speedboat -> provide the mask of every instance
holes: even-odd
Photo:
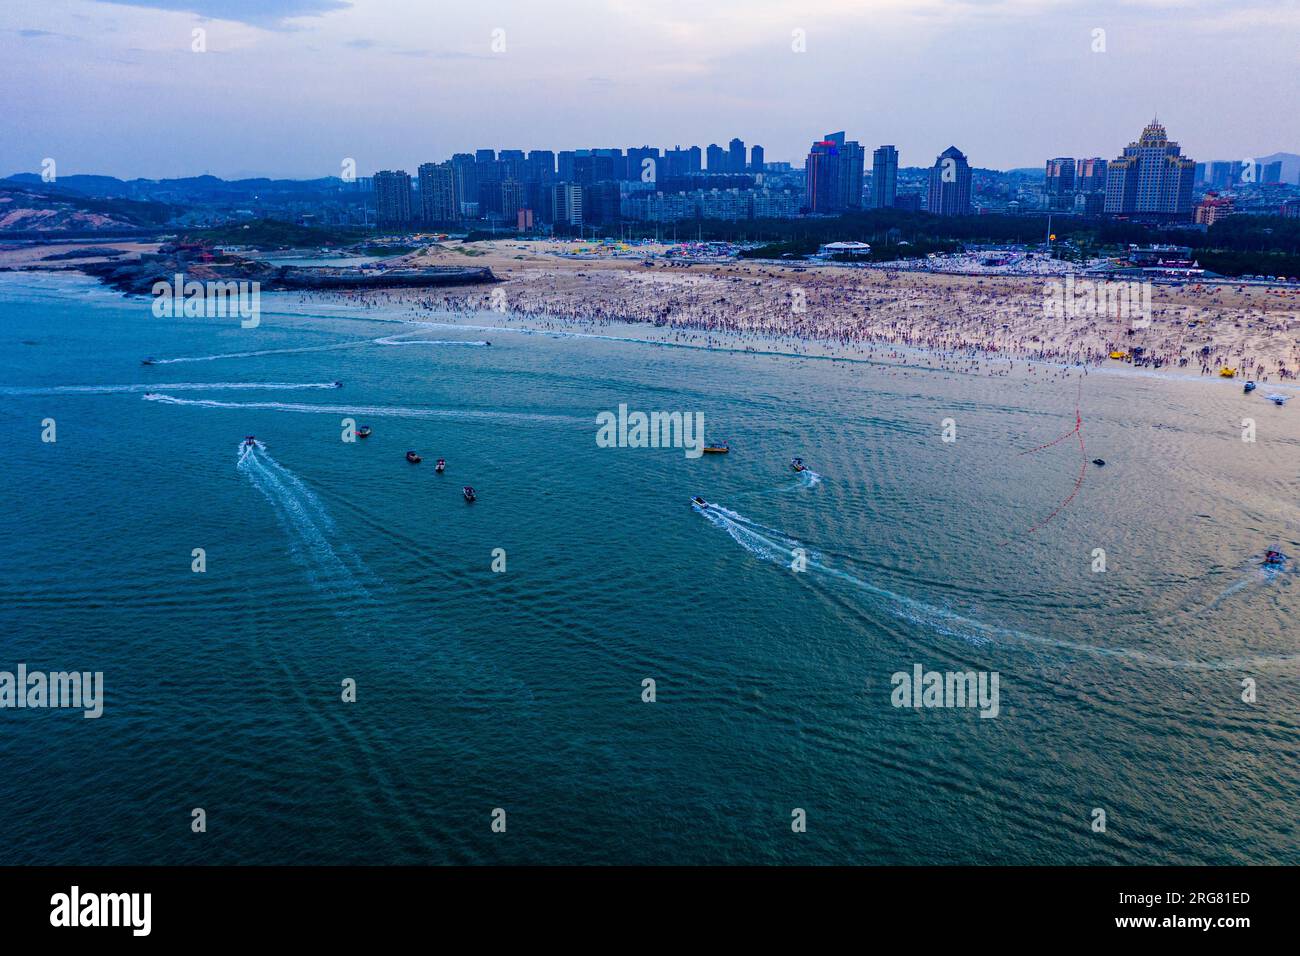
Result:
[[[707,509],[709,506],[708,502],[700,496],[694,496],[691,500],[692,505],[701,509]]]
[[[146,357],[140,362],[144,366],[148,366],[156,364],[156,360],[152,357]]]
[[[719,454],[725,454],[729,452],[729,444],[726,442],[710,445],[706,445],[702,448],[704,453]]]
[[[256,440],[254,435],[246,435],[244,442],[245,447],[252,447],[256,444]]]
[[[1288,559],[1287,555],[1276,549],[1269,549],[1266,553],[1262,563],[1268,566],[1279,566],[1284,564]]]
[[[1257,387],[1256,382],[1252,381],[1247,381],[1244,386],[1244,392],[1248,393],[1254,391]]]
[[[1093,464],[1100,467],[1106,464],[1105,460],[1100,458],[1096,458],[1092,460]]]
[[[362,425],[357,428],[356,433],[357,437],[362,438],[368,438],[372,433],[372,427],[367,425]]]
[[[343,382],[337,380],[332,383],[332,387],[337,388],[343,388]]]
[[[441,473],[445,470],[446,462],[444,458],[438,458],[434,469],[437,473]]]
[[[801,457],[796,457],[791,459],[791,467],[796,472],[801,472],[806,470],[806,465]]]
[[[474,502],[477,496],[475,490],[470,486],[464,486],[462,490],[463,495],[466,501],[470,503]]]
[[[406,460],[413,464],[421,463],[422,457],[413,450],[408,450],[405,455]]]

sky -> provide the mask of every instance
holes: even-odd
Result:
[[[156,178],[203,174],[305,178],[340,174],[344,160],[355,160],[357,175],[438,160],[478,148],[571,148],[726,144],[733,136],[764,145],[767,160],[801,163],[811,141],[839,129],[868,148],[894,143],[904,166],[929,165],[953,143],[978,167],[1037,167],[1053,156],[1113,158],[1156,114],[1186,154],[1201,161],[1300,151],[1300,0],[44,0],[0,4],[0,175],[41,170],[45,158],[55,159],[58,176],[87,173]]]

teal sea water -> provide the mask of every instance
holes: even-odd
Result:
[[[455,863],[1223,864],[1300,862],[1300,574],[1257,566],[1270,544],[1300,557],[1300,402],[1280,409],[1230,383],[1049,370],[994,378],[887,365],[668,347],[602,338],[394,325],[412,313],[264,295],[258,329],[227,319],[154,319],[148,305],[70,275],[0,275],[0,489],[0,669],[103,671],[106,693],[101,719],[65,710],[0,710],[0,864]],[[680,449],[598,448],[595,415],[623,404],[634,410],[703,412],[709,437],[731,441],[730,455],[688,459]],[[892,673],[924,669],[998,671],[1001,712],[892,707]],[[343,417],[374,428],[368,441],[341,442]],[[1028,455],[1072,430],[1078,405],[1086,454],[1074,436]],[[207,811],[207,833],[190,832],[194,807]],[[1258,441],[1241,442],[1242,418],[1255,418]],[[791,832],[792,809],[807,811],[807,833]],[[492,809],[506,810],[507,832],[491,832]],[[804,456],[815,474],[794,475],[790,456]],[[206,572],[191,571],[192,549],[206,549]],[[41,442],[44,418],[56,420],[57,442]],[[688,505],[696,493],[719,506],[702,514]],[[356,703],[339,700],[346,678],[357,681]],[[657,701],[642,702],[643,679],[656,681]],[[1094,807],[1106,810],[1106,833],[1093,832]],[[945,418],[956,422],[956,442],[940,440]],[[795,548],[808,556],[804,572],[789,569]]]

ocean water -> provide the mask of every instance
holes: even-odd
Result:
[[[1300,557],[1300,402],[1280,409],[1230,383],[1040,369],[994,378],[888,365],[676,348],[582,336],[400,326],[409,310],[304,303],[292,295],[265,295],[258,329],[227,319],[154,319],[148,306],[71,275],[0,275],[0,489],[0,669],[103,671],[104,716],[65,710],[0,710],[0,864],[457,863],[1219,864],[1300,862],[1300,574],[1257,567],[1270,544]],[[597,412],[630,409],[703,412],[709,438],[730,440],[731,454],[690,459],[679,449],[597,447]],[[893,707],[891,674],[925,670],[998,672],[1000,713]],[[368,441],[342,442],[342,418],[373,426]],[[206,810],[207,833],[191,833],[191,810]],[[191,571],[192,549],[206,549],[206,572]],[[506,810],[506,833],[491,831],[493,808]],[[1245,417],[1256,420],[1257,442],[1240,440]],[[340,700],[343,680],[357,681],[356,703]],[[793,809],[806,811],[807,832],[791,831]],[[45,418],[56,420],[57,442],[40,440]],[[718,506],[702,513],[688,504],[697,493]],[[505,549],[506,572],[492,571],[493,549]],[[792,473],[791,455],[806,458],[813,473]]]

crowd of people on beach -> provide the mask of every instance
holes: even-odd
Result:
[[[886,270],[855,271],[739,263],[682,269],[649,260],[614,268],[563,267],[542,263],[500,268],[508,281],[489,287],[328,293],[329,297],[369,309],[397,310],[414,321],[441,313],[491,315],[493,322],[543,330],[605,333],[622,324],[649,325],[646,336],[677,344],[924,364],[957,371],[1004,375],[1021,363],[1085,369],[1121,361],[1135,367],[1215,376],[1230,368],[1235,375],[1261,380],[1295,380],[1300,366],[1300,291],[1275,291],[1193,284],[1161,289],[1149,316],[1121,318],[1098,314],[1052,316],[1043,308],[1044,284],[1041,280],[937,276]]]

